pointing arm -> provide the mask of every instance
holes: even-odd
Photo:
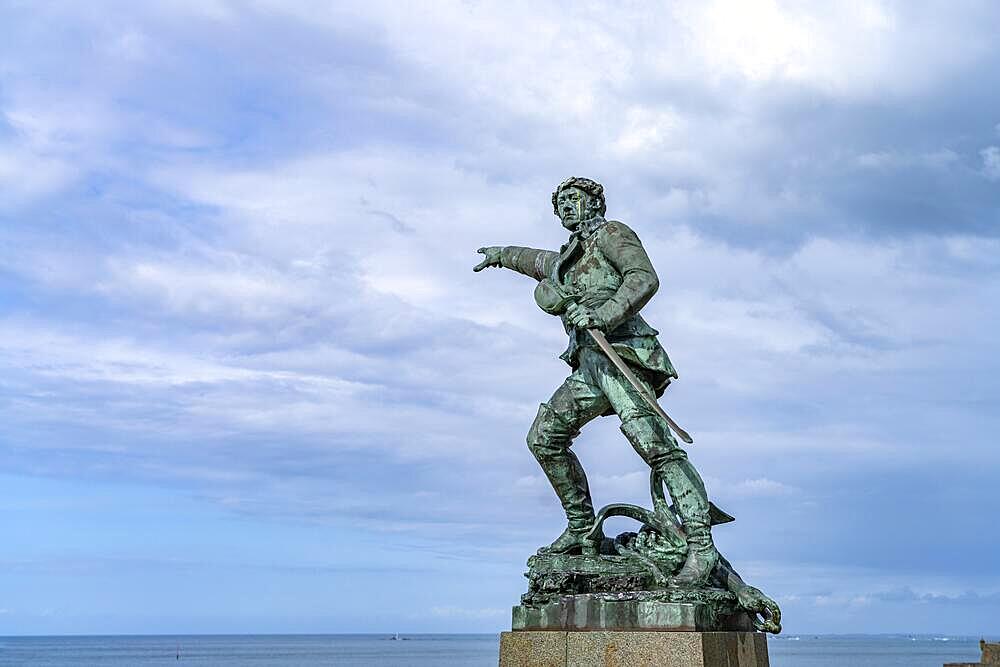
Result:
[[[500,255],[501,267],[516,271],[540,281],[550,275],[554,263],[558,257],[558,253],[551,251],[515,246],[502,247]]]

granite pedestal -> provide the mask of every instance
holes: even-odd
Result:
[[[769,667],[766,636],[757,632],[732,632],[648,631],[514,631],[501,633],[499,667]]]
[[[752,622],[745,612],[733,608],[696,600],[686,601],[663,599],[669,592],[660,592],[661,599],[649,599],[650,593],[640,593],[571,595],[553,599],[548,604],[520,605],[513,608],[512,631],[502,633],[500,645],[500,667],[638,666],[677,667],[769,667],[766,635],[753,631]]]

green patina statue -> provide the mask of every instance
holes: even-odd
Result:
[[[590,179],[573,177],[562,182],[552,195],[552,207],[571,236],[558,252],[514,246],[479,248],[485,258],[473,271],[494,267],[508,268],[538,280],[534,299],[544,311],[560,317],[570,340],[562,357],[573,371],[539,411],[527,434],[527,443],[561,502],[569,523],[563,533],[529,560],[531,587],[522,603],[541,605],[555,595],[585,593],[633,593],[636,601],[651,590],[673,591],[669,600],[689,599],[694,591],[716,590],[718,594],[694,594],[728,615],[739,609],[761,615],[754,627],[774,632],[781,627],[778,607],[758,590],[746,585],[718,552],[712,540],[711,525],[733,520],[709,501],[703,481],[671,432],[671,427],[686,443],[692,440],[655,402],[677,373],[657,338],[658,334],[639,313],[660,286],[648,256],[635,232],[622,222],[605,219],[606,205],[603,186]],[[599,416],[615,413],[621,420],[621,431],[651,470],[652,511],[632,505],[612,504],[595,513],[585,471],[570,446],[582,427]],[[615,515],[632,517],[644,524],[641,533],[624,534],[612,541],[602,535],[603,520]],[[663,491],[664,485],[674,503],[669,506]]]

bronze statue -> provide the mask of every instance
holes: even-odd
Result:
[[[606,206],[603,186],[589,178],[571,178],[560,184],[552,196],[553,211],[571,233],[568,242],[557,252],[512,246],[480,248],[486,257],[474,270],[494,266],[516,270],[545,284],[535,293],[551,313],[559,299],[544,299],[553,292],[567,297],[560,314],[570,340],[562,357],[574,370],[539,411],[527,437],[529,447],[551,483],[567,515],[568,527],[545,551],[595,553],[602,536],[590,533],[596,517],[585,473],[570,446],[581,428],[597,416],[614,413],[621,419],[621,430],[635,450],[665,483],[682,522],[688,543],[687,558],[681,571],[673,578],[676,583],[691,584],[705,579],[719,559],[712,540],[708,498],[700,476],[676,442],[666,422],[643,394],[660,396],[676,373],[654,330],[639,312],[659,288],[659,280],[637,235],[625,223],[605,219]],[[634,387],[586,329],[604,333],[614,353],[632,367],[641,387]]]
[[[552,194],[553,210],[571,236],[558,252],[515,246],[490,246],[477,250],[486,256],[474,269],[505,267],[536,279],[535,302],[545,311],[560,317],[570,341],[562,357],[573,370],[547,402],[542,403],[527,436],[527,445],[544,471],[566,513],[568,526],[558,537],[529,560],[529,591],[515,610],[515,627],[546,629],[558,616],[562,627],[571,622],[563,611],[548,612],[546,605],[566,605],[566,595],[578,596],[578,604],[614,605],[625,600],[671,602],[698,600],[712,621],[705,627],[730,627],[739,613],[748,613],[754,629],[780,632],[780,612],[776,604],[757,589],[746,585],[713,544],[711,525],[734,520],[709,501],[703,481],[672,433],[689,443],[691,439],[655,401],[677,374],[655,331],[639,313],[660,287],[657,275],[636,233],[624,223],[607,219],[604,186],[591,179],[574,177],[563,181]],[[570,446],[582,427],[600,415],[618,415],[624,436],[651,469],[652,511],[632,505],[612,504],[595,513],[586,475]],[[603,535],[602,524],[609,516],[628,516],[643,523],[640,533],[625,533],[612,540]],[[664,485],[673,504],[667,502]]]

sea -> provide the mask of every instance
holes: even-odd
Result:
[[[209,635],[0,637],[0,666],[65,667],[132,667],[197,665],[219,667],[314,667],[325,665],[352,667],[495,667],[498,662],[499,635],[443,634],[330,635]],[[768,640],[771,667],[940,667],[947,662],[975,662],[979,660],[978,637],[915,635],[780,635]]]

